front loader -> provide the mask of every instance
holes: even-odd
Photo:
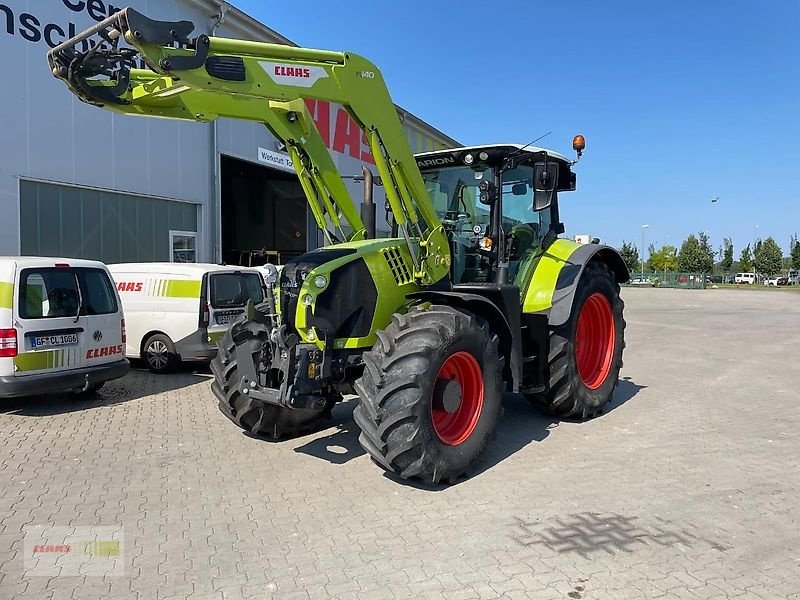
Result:
[[[503,392],[523,393],[535,406],[560,417],[588,418],[599,413],[612,396],[622,364],[625,325],[618,285],[630,277],[618,252],[601,244],[581,246],[557,236],[565,231],[558,213],[558,193],[575,190],[574,162],[546,149],[510,144],[450,149],[413,156],[379,69],[356,54],[192,35],[193,23],[153,21],[128,7],[48,53],[51,69],[82,101],[120,113],[207,122],[222,116],[261,122],[286,145],[326,246],[289,261],[268,291],[266,304],[249,308],[220,341],[212,388],[225,415],[250,433],[280,438],[315,430],[345,394],[359,394],[353,417],[361,430],[359,441],[372,458],[390,472],[431,482],[456,480],[475,464],[493,435]],[[385,190],[393,231],[390,238],[371,239],[305,105],[306,98],[341,103],[364,132]],[[573,146],[581,154],[584,139],[577,135]],[[141,58],[151,69],[135,68]],[[89,38],[89,50],[77,50]]]

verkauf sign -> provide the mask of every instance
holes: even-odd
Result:
[[[283,170],[294,171],[293,163],[288,154],[274,151],[259,147],[258,150],[258,161]]]

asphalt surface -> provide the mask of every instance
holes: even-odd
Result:
[[[627,328],[624,376],[606,413],[586,423],[559,422],[535,412],[522,398],[508,396],[497,434],[478,473],[454,486],[428,487],[387,477],[359,448],[350,402],[336,408],[331,426],[313,435],[275,444],[246,436],[217,411],[206,372],[158,376],[136,370],[87,401],[66,396],[4,401],[0,407],[0,598],[230,599],[241,598],[455,598],[800,598],[800,427],[800,296],[790,293],[625,289]],[[103,571],[101,562],[76,567],[30,552],[30,541],[53,526],[89,536],[100,526],[124,532],[112,553],[114,569]]]

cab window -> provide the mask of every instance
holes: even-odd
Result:
[[[256,273],[224,273],[220,274],[211,274],[210,279],[211,297],[210,295],[211,306],[216,309],[220,309],[245,306],[248,300],[253,300],[254,304],[263,303],[263,293],[260,274]]]
[[[503,229],[506,237],[509,254],[509,278],[522,289],[525,285],[535,260],[540,254],[541,244],[551,225],[551,212],[549,208],[537,212],[533,210],[533,167],[529,165],[521,165],[503,174],[502,196],[503,216]]]
[[[26,319],[58,318],[63,317],[77,317],[79,313],[80,301],[79,286],[73,269],[55,268],[45,268],[43,269],[24,269],[20,275],[19,312],[21,318]]]
[[[486,280],[491,260],[477,251],[477,242],[487,231],[490,221],[489,208],[479,203],[479,186],[482,181],[493,177],[493,170],[477,164],[475,167],[454,167],[431,171],[424,171],[422,175],[438,216],[451,239],[452,283],[480,282]]]

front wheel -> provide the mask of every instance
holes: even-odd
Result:
[[[427,482],[454,481],[480,459],[493,433],[500,408],[503,389],[502,369],[503,363],[498,351],[498,338],[480,317],[446,306],[433,305],[425,307],[414,307],[406,315],[394,315],[388,328],[380,332],[375,347],[364,355],[364,373],[354,386],[361,400],[354,412],[354,419],[361,429],[360,443],[378,464],[404,478],[414,477]]]
[[[610,269],[603,263],[591,262],[582,273],[573,302],[572,311],[567,322],[550,330],[548,364],[549,374],[548,391],[544,394],[527,396],[533,405],[550,414],[561,417],[586,419],[598,414],[611,399],[617,384],[622,362],[625,322],[623,316],[624,304],[620,296],[620,289]]]

